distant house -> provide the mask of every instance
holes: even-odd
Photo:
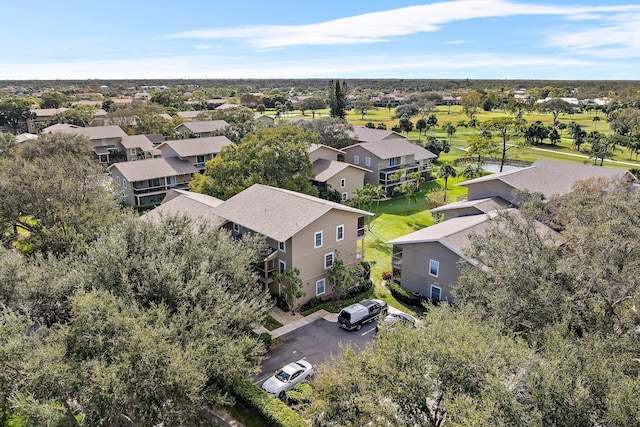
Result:
[[[472,215],[486,214],[492,211],[513,207],[513,205],[502,198],[498,196],[494,197],[472,200],[465,200],[453,202],[430,210],[434,218],[439,218],[439,221],[445,221],[453,218]]]
[[[176,113],[178,116],[188,121],[195,120],[198,115],[203,113],[203,111],[181,111]]]
[[[323,144],[319,144],[311,143],[308,152],[312,163],[319,159],[331,160],[336,161],[341,160],[344,156],[344,151]]]
[[[352,139],[358,142],[371,142],[395,139],[399,139],[406,140],[404,136],[399,133],[389,130],[375,129],[359,126],[354,126],[352,135]]]
[[[175,130],[180,133],[191,133],[198,137],[207,137],[212,136],[211,134],[228,126],[227,122],[223,120],[213,120],[209,121],[196,121],[186,122],[176,126]]]
[[[213,137],[192,138],[188,139],[166,141],[160,144],[157,148],[161,153],[162,157],[176,157],[182,160],[188,161],[190,163],[201,172],[204,171],[205,163],[213,158],[220,153],[224,146],[235,144],[224,136],[215,136]]]
[[[33,117],[26,120],[27,130],[28,133],[36,134],[40,132],[53,118],[57,114],[69,110],[68,108],[51,108],[47,109],[32,109]]]
[[[154,158],[131,162],[122,162],[113,164],[107,168],[113,180],[115,194],[120,197],[125,204],[134,205],[144,205],[161,202],[171,189],[188,189],[189,183],[198,171],[190,162],[173,157],[168,158]]]
[[[305,295],[299,302],[303,303],[314,297],[327,297],[333,293],[328,282],[327,273],[337,257],[344,261],[347,266],[352,266],[364,258],[364,218],[371,213],[303,194],[259,184],[255,184],[229,199],[213,210],[215,214],[227,220],[224,227],[238,237],[247,234],[257,233],[266,237],[270,252],[257,267],[261,282],[275,295],[281,295],[282,291],[273,277],[273,273],[290,269],[299,269]]]
[[[273,117],[266,115],[258,113],[254,113],[254,119],[260,121],[269,126],[271,126],[274,124],[275,120]]]
[[[429,151],[404,139],[393,138],[386,140],[360,143],[344,148],[346,162],[371,170],[365,174],[365,182],[375,186],[381,185],[388,196],[394,195],[395,188],[406,182],[416,181],[411,174],[418,173],[424,177],[429,176],[433,167],[432,162],[437,156]]]
[[[15,137],[15,142],[20,143],[30,140],[33,140],[38,138],[38,136],[33,134],[27,133],[23,133],[18,135]]]
[[[125,153],[127,161],[135,161],[148,158],[159,157],[161,153],[155,148],[151,140],[145,135],[134,135],[132,136],[126,136],[122,138],[121,143]]]
[[[392,277],[394,281],[400,283],[401,287],[409,292],[426,296],[434,300],[456,303],[452,293],[453,286],[457,283],[460,276],[459,260],[463,260],[469,265],[476,265],[475,261],[468,259],[464,254],[464,249],[470,245],[470,235],[475,234],[482,234],[489,225],[496,212],[491,213],[453,218],[392,240],[386,243],[393,245],[392,256]],[[545,225],[536,223],[536,232],[550,236],[559,244],[560,240],[560,235]],[[511,215],[520,215],[516,209],[512,209],[507,212]]]
[[[110,163],[111,159],[111,155],[115,152],[124,152],[124,148],[122,144],[122,139],[128,135],[118,126],[114,125],[106,126],[84,127],[72,127],[70,125],[66,127],[64,126],[46,128],[43,132],[82,135],[88,137],[90,141],[90,145],[101,162],[106,163]]]

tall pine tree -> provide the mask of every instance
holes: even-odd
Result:
[[[331,117],[337,117],[341,119],[346,119],[346,113],[347,99],[346,101],[347,86],[346,81],[341,82],[337,80],[330,80],[328,85],[329,95],[329,99],[330,113]]]

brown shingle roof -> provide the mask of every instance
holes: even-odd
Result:
[[[177,158],[154,158],[131,162],[126,162],[116,163],[108,167],[109,171],[114,168],[120,171],[124,178],[131,182],[171,176],[176,176],[188,174],[197,173],[198,171],[191,163]]]
[[[80,127],[69,129],[52,129],[48,132],[52,132],[68,134],[75,134],[87,136],[90,140],[116,138],[122,138],[128,136],[118,125],[110,125],[108,126]]]
[[[363,174],[366,172],[370,172],[369,170],[344,162],[335,161],[323,159],[319,159],[313,162],[313,172],[316,181],[325,182],[337,174],[345,169],[350,168],[354,168],[360,170]]]
[[[217,228],[225,222],[225,219],[220,217],[214,213],[213,209],[224,202],[221,200],[207,195],[181,190],[172,189],[164,198],[161,205],[141,216],[142,219],[158,222],[164,216],[185,215],[195,220],[202,219],[212,226]]]
[[[121,142],[122,146],[126,149],[139,148],[143,151],[149,151],[153,150],[154,146],[152,142],[144,135],[134,135],[132,136],[126,136],[122,138]]]
[[[255,184],[234,196],[215,209],[215,213],[231,222],[239,224],[254,231],[279,241],[285,241],[326,213],[334,209],[359,215],[359,216],[372,215],[371,213],[315,197],[291,191],[259,184]]]
[[[430,212],[434,213],[474,207],[484,213],[499,209],[508,207],[511,204],[499,196],[495,197],[472,200],[459,201],[447,204],[430,210]]]
[[[222,120],[212,120],[210,121],[195,121],[183,123],[177,127],[182,126],[195,133],[212,132],[221,129],[229,125],[226,121]]]
[[[354,126],[352,136],[356,141],[363,142],[369,142],[385,140],[390,139],[406,139],[402,135],[396,132],[388,130],[375,129],[364,127],[358,126]]]

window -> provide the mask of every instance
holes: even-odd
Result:
[[[160,186],[160,180],[159,178],[156,178],[148,180],[148,187],[156,187]]]
[[[316,281],[316,296],[319,296],[325,293],[325,279],[321,279],[321,280]]]
[[[131,148],[133,149],[130,149],[130,154],[133,156],[137,155],[135,154],[137,153],[135,148]]]
[[[324,254],[324,269],[328,269],[332,267],[334,259],[334,255],[332,251],[331,253]]]
[[[166,177],[166,181],[167,185],[175,185],[176,183],[176,177],[174,176],[168,176],[170,177]]]
[[[354,155],[354,161],[353,159],[354,164],[358,165],[360,161],[360,159],[359,155]]]
[[[286,262],[281,260],[279,260],[279,273],[284,273],[286,269]]]
[[[236,223],[235,224],[234,222],[233,227],[234,232],[239,233],[240,233],[240,225]]]
[[[118,176],[116,177],[117,185],[120,186],[121,184],[121,180],[120,176]]]
[[[439,271],[439,262],[434,260],[430,260],[429,267],[429,275],[436,277],[438,277]]]
[[[340,241],[344,239],[344,225],[340,225],[336,227],[336,241]]]
[[[435,285],[431,285],[430,294],[430,298],[435,301],[440,301],[441,299],[441,288]]]
[[[365,157],[365,166],[370,167],[371,165],[371,158],[369,157]]]
[[[393,158],[389,159],[389,165],[390,167],[400,165],[401,161],[401,158],[399,157],[395,157],[397,158]]]
[[[279,251],[286,253],[286,242],[278,242],[278,247]]]
[[[346,184],[346,179],[342,178],[340,181],[340,188],[345,188]]]
[[[196,162],[199,163],[204,163],[205,161],[205,156],[203,155],[197,155],[196,158]]]
[[[123,179],[123,186],[125,189],[128,188],[128,181],[125,179]]]
[[[345,192],[343,193],[342,194],[342,201],[344,202],[348,201],[348,194],[349,193]]]
[[[314,248],[318,248],[322,246],[322,231],[320,231],[314,233]]]

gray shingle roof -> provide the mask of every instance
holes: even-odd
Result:
[[[122,162],[111,165],[108,169],[111,170],[114,168],[120,171],[124,178],[131,182],[171,176],[175,176],[196,173],[199,171],[187,161],[174,158],[156,158],[148,159],[132,162]]]
[[[239,224],[254,231],[279,241],[285,241],[326,213],[334,209],[355,214],[359,216],[372,215],[371,213],[300,193],[259,184],[254,185],[229,199],[215,209],[215,213],[231,222]]]
[[[353,147],[361,147],[380,159],[388,159],[401,156],[413,154],[415,159],[415,160],[434,159],[438,156],[424,148],[409,142],[403,139],[391,139],[382,141],[368,142],[353,145],[345,148],[344,150],[348,151]]]
[[[434,213],[467,208],[474,207],[480,211],[486,213],[497,209],[509,207],[510,203],[497,195],[496,197],[487,198],[472,200],[459,201],[447,204],[430,210],[430,212]]]
[[[344,151],[339,149],[334,148],[323,144],[311,143],[309,146],[308,153],[312,153],[317,150],[323,148],[334,151],[337,154],[344,154]]]
[[[139,148],[143,151],[150,151],[154,149],[153,143],[144,135],[135,135],[131,136],[126,136],[122,138],[121,142],[122,146],[126,149]]]
[[[218,216],[214,213],[213,209],[224,202],[221,200],[207,195],[181,190],[172,189],[163,200],[161,205],[146,213],[140,218],[156,222],[164,216],[186,215],[195,220],[202,219],[212,226],[217,228],[225,222],[225,219]]]
[[[90,140],[116,138],[122,138],[128,136],[118,125],[110,125],[108,126],[80,127],[69,129],[50,129],[49,132],[69,134],[75,134],[87,136]]]
[[[396,132],[388,130],[374,129],[358,126],[354,126],[352,137],[357,141],[362,142],[369,142],[385,140],[390,139],[406,139],[402,135]]]
[[[499,180],[516,189],[543,193],[546,198],[556,194],[566,194],[572,191],[573,185],[578,181],[599,177],[607,177],[615,180],[634,179],[633,175],[624,170],[583,164],[562,162],[547,160],[537,160],[534,164],[526,168],[489,175],[457,184],[463,186],[495,180]]]
[[[183,123],[177,127],[183,126],[194,133],[211,132],[221,129],[229,125],[226,121],[222,120],[213,120],[211,121],[192,121]]]
[[[313,173],[317,181],[321,182],[325,182],[329,179],[345,169],[350,168],[354,168],[360,170],[363,174],[369,170],[348,163],[342,162],[323,159],[319,159],[313,162]]]
[[[172,148],[181,157],[186,157],[200,155],[220,153],[224,146],[233,144],[234,143],[225,136],[213,136],[215,137],[194,138],[166,141],[158,146],[157,148],[161,150],[165,146]]]

